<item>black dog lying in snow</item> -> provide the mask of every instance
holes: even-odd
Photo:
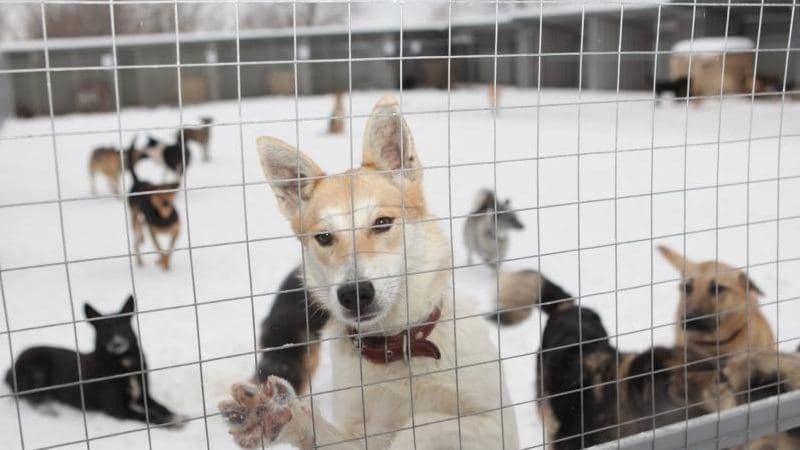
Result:
[[[87,354],[55,347],[34,347],[26,350],[18,357],[13,369],[7,372],[5,381],[19,397],[37,405],[47,401],[56,401],[78,408],[85,407],[87,411],[99,411],[120,419],[132,419],[159,425],[182,426],[185,418],[174,413],[151,397],[148,392],[149,382],[146,364],[140,350],[137,338],[131,326],[131,321],[135,301],[131,295],[117,314],[103,316],[88,304],[84,305],[85,315],[96,330],[95,351]],[[79,383],[78,360],[80,360],[80,378],[83,389],[83,403]]]

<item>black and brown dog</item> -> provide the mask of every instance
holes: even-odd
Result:
[[[165,171],[164,175],[166,180],[167,173],[171,172],[176,175],[178,179],[182,178],[190,164],[192,159],[192,154],[187,144],[194,139],[194,133],[188,129],[184,129],[176,132],[176,138],[175,143],[168,145],[151,137],[148,140],[148,144],[144,151],[150,158],[164,167]]]
[[[303,284],[299,267],[284,279],[275,298],[269,314],[262,322],[259,339],[259,349],[261,356],[258,365],[257,379],[262,382],[272,375],[286,379],[298,393],[308,393],[310,380],[319,363],[320,331],[329,318],[328,312],[315,302]]]
[[[154,245],[160,254],[159,263],[165,271],[169,269],[170,258],[180,231],[180,217],[175,207],[175,198],[179,183],[172,183],[156,185],[139,179],[133,164],[128,164],[133,180],[133,184],[128,197],[128,201],[134,241],[134,247],[137,264],[143,265],[140,248],[144,240],[144,228],[148,230]],[[158,237],[161,233],[169,237],[169,246],[165,250],[159,242]]]
[[[117,418],[143,421],[152,424],[180,427],[186,418],[173,412],[152,397],[147,365],[131,323],[135,308],[134,298],[130,295],[119,312],[104,316],[87,303],[83,306],[86,316],[96,333],[94,351],[90,353],[79,353],[71,349],[41,346],[29,348],[20,354],[13,366],[6,374],[5,381],[18,397],[37,405],[56,402],[91,411],[98,411]]]

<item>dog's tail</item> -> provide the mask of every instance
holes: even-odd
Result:
[[[575,305],[571,295],[558,285],[554,283],[538,272],[533,270],[524,270],[516,272],[499,272],[499,297],[497,303],[499,309],[498,313],[488,315],[489,320],[497,321],[504,325],[510,325],[518,323],[526,319],[531,313],[534,306],[541,308],[546,314],[552,315]]]

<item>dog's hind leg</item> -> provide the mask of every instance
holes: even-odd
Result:
[[[118,176],[114,177],[110,176],[108,178],[109,189],[113,194],[118,196],[120,193],[119,185],[120,177]]]
[[[92,196],[96,196],[96,173],[90,167],[89,171],[90,191]]]

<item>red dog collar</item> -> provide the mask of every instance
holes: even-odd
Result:
[[[390,336],[367,336],[363,337],[355,336],[358,332],[352,328],[348,330],[357,349],[359,349],[362,356],[374,363],[385,364],[401,360],[407,361],[413,357],[428,357],[440,360],[441,355],[437,346],[432,342],[426,339],[431,333],[439,320],[441,313],[441,307],[436,307],[423,323]]]

